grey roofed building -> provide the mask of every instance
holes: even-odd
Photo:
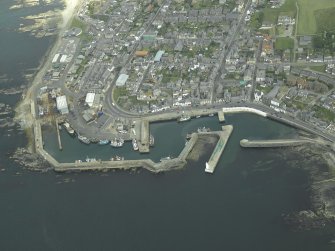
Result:
[[[176,45],[174,49],[174,51],[179,51],[179,52],[183,50],[183,42],[180,40],[179,40]]]
[[[158,62],[162,59],[161,58],[165,52],[166,51],[160,50],[156,53],[156,54],[154,58],[154,62]]]
[[[120,75],[117,80],[116,82],[116,86],[120,87],[125,85],[127,80],[129,76],[130,75],[124,74],[120,74]]]
[[[66,97],[65,95],[61,96],[60,96],[56,98],[56,102],[58,111],[63,115],[63,114],[67,114],[69,113]]]
[[[312,37],[310,36],[303,36],[299,38],[299,45],[303,46],[307,46],[311,44],[312,40]]]

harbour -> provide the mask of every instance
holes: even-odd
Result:
[[[204,175],[205,162],[210,158],[211,152],[206,150],[198,161],[190,161],[184,168],[174,172],[154,174],[143,169],[109,172],[56,173],[51,171],[40,173],[30,171],[9,159],[8,154],[18,147],[26,146],[27,140],[20,131],[15,131],[8,136],[9,132],[5,128],[0,128],[0,159],[1,173],[0,178],[1,196],[4,206],[0,207],[1,222],[0,231],[1,237],[0,250],[26,250],[28,246],[38,250],[137,250],[142,249],[149,250],[255,250],[292,251],[298,249],[306,251],[330,251],[334,249],[333,240],[334,228],[300,232],[290,231],[282,222],[281,217],[283,213],[299,211],[308,208],[309,202],[308,194],[309,178],[304,171],[291,165],[288,160],[277,157],[270,148],[259,151],[252,149],[244,149],[239,146],[240,139],[253,137],[270,139],[294,137],[295,133],[293,129],[254,115],[242,114],[225,114],[226,123],[234,125],[234,131],[213,176]],[[10,80],[1,83],[12,88],[26,82],[21,78],[28,68],[36,68],[50,44],[49,39],[37,39],[25,33],[19,34],[15,30],[21,21],[21,14],[33,12],[33,7],[11,12],[7,10],[14,2],[10,0],[5,0],[0,3],[0,21],[2,43],[0,75],[5,74]],[[81,143],[64,130],[60,130],[63,150],[59,151],[56,132],[52,123],[52,131],[47,128],[43,128],[43,142],[49,154],[60,162],[71,163],[77,160],[84,162],[86,158],[109,161],[111,157],[123,156],[127,159],[141,159],[144,155],[132,149],[132,143],[126,141],[122,148],[113,148],[108,145],[90,144]],[[185,135],[205,126],[214,131],[221,129],[216,117],[209,117],[204,113],[201,118],[193,119],[186,123],[176,123],[176,115],[168,122],[150,124],[150,132],[155,138],[155,146],[144,156],[157,162],[164,156],[177,157],[185,145]],[[2,102],[15,106],[21,96],[1,95]],[[306,166],[306,159],[297,155],[293,158]],[[100,139],[110,139],[105,134]],[[49,4],[42,7],[48,10]]]

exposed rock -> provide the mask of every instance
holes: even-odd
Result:
[[[283,151],[282,155],[281,157],[285,159],[289,165],[295,168],[302,168],[308,172],[310,180],[310,194],[311,208],[299,212],[295,212],[284,216],[284,221],[296,230],[303,230],[323,227],[328,223],[335,221],[335,163],[333,159],[328,156],[333,154],[330,146],[322,145],[311,145],[309,146],[304,146],[293,148],[288,151]],[[301,162],[295,157],[301,155],[304,159],[302,166]]]
[[[17,148],[17,149],[14,153],[10,158],[12,159],[19,164],[30,170],[39,171],[44,172],[52,169],[49,163],[40,156],[39,154],[30,152],[25,148]]]

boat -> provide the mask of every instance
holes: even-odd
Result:
[[[105,145],[109,144],[109,140],[105,139],[103,140],[99,140],[98,145]]]
[[[134,138],[132,141],[133,148],[135,151],[139,150],[137,140]]]
[[[98,161],[94,158],[91,158],[87,157],[86,160],[86,162],[96,162]]]
[[[63,125],[67,132],[72,136],[76,135],[75,134],[75,131],[70,125],[68,122],[64,122]]]
[[[198,128],[197,131],[199,133],[209,132],[212,130],[210,128],[202,127],[203,128]]]
[[[191,120],[191,116],[185,115],[181,115],[183,116],[179,117],[177,121],[179,122],[183,122]]]
[[[166,156],[168,157],[164,157],[160,159],[161,162],[169,160],[171,160],[171,156]]]
[[[124,160],[124,157],[116,155],[116,156],[113,157],[109,160],[114,161],[119,161]]]
[[[197,115],[196,118],[200,118],[201,116],[202,115]]]
[[[154,146],[154,136],[151,134],[150,133],[149,146]]]
[[[212,117],[214,116],[214,113],[212,113],[207,116]]]
[[[78,135],[78,140],[85,144],[90,144],[91,143],[89,139],[87,137],[80,135]]]
[[[192,135],[193,134],[189,133],[187,134],[186,135],[186,140],[187,140],[191,139]]]
[[[113,147],[122,147],[124,144],[124,140],[121,138],[116,138],[112,140],[111,139],[110,145]]]

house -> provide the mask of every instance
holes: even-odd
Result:
[[[301,36],[299,39],[299,45],[302,46],[307,46],[311,45],[312,41],[312,37],[310,36]]]
[[[256,75],[256,82],[264,82],[265,80],[266,73],[265,70],[261,69],[258,69]]]

